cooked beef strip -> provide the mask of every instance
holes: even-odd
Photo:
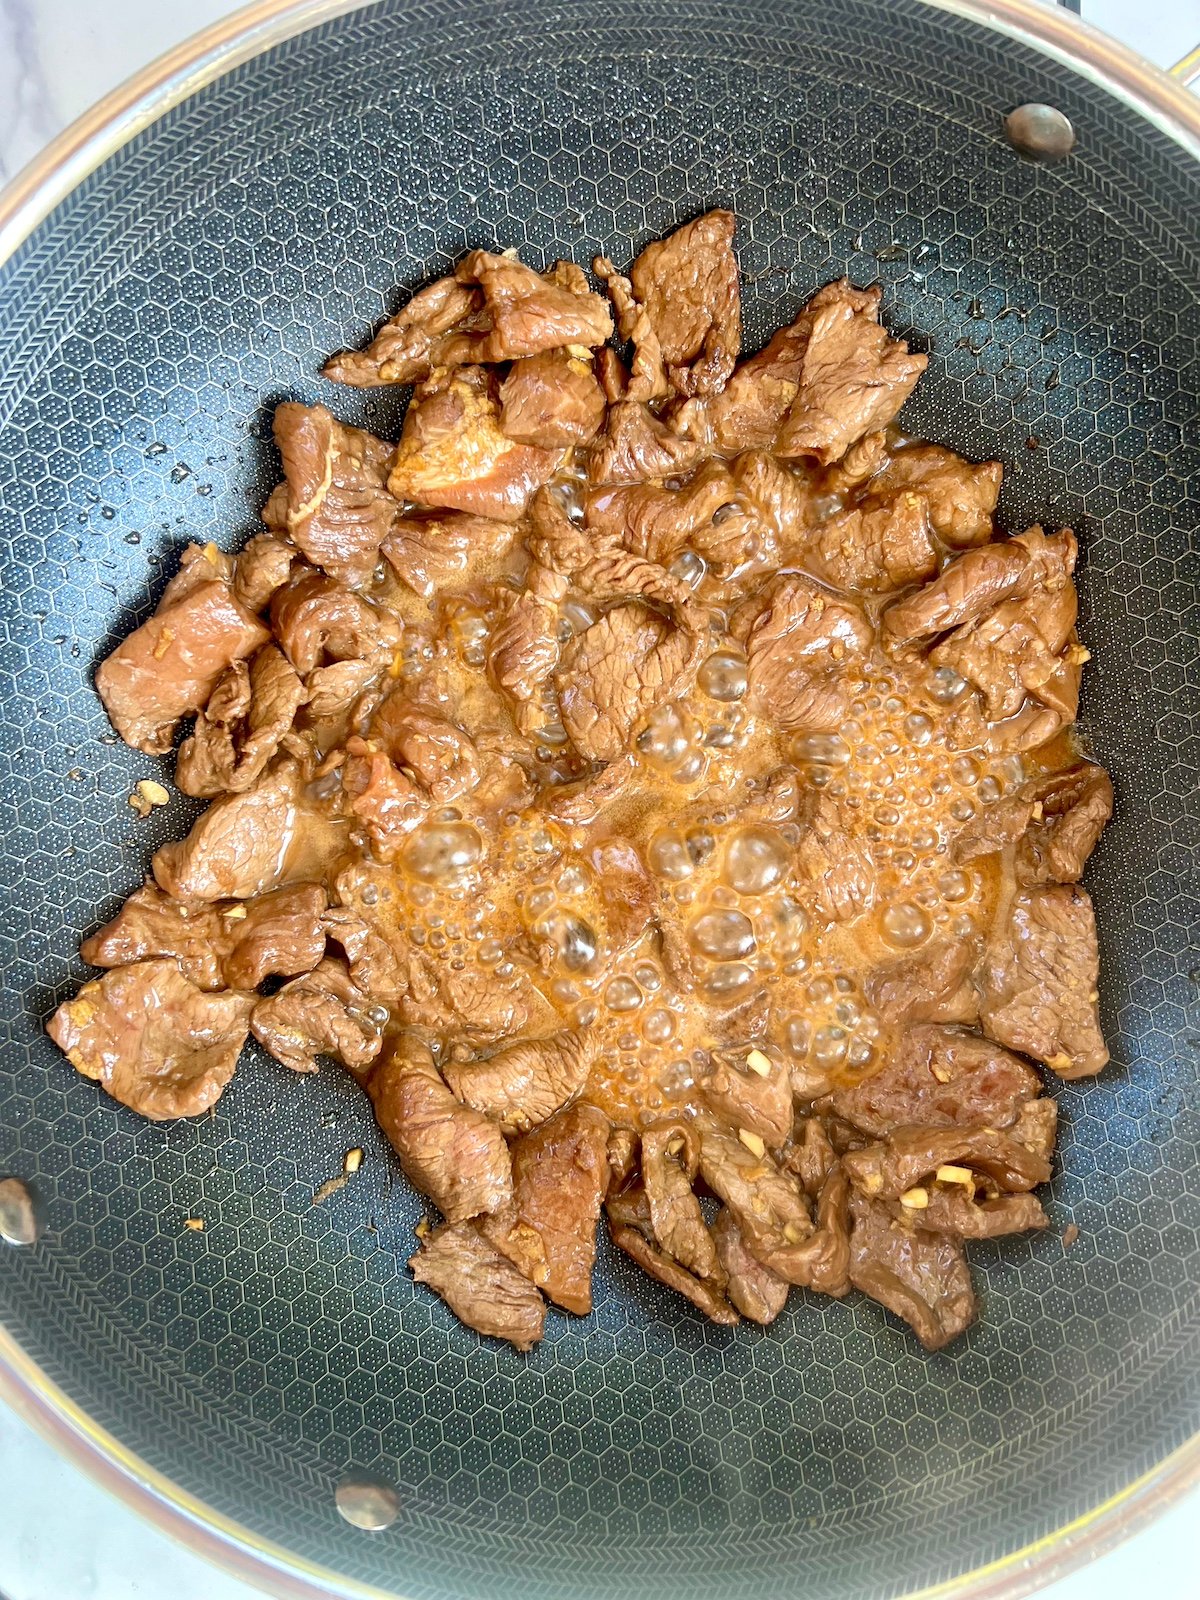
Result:
[[[499,1122],[507,1133],[522,1133],[538,1125],[575,1098],[585,1082],[592,1058],[593,1045],[587,1036],[566,1030],[549,1038],[523,1040],[503,1046],[488,1057],[446,1063],[445,1078],[458,1098]]]
[[[802,574],[793,573],[774,578],[747,608],[745,635],[751,697],[765,715],[785,728],[804,731],[836,729],[848,716],[847,664],[870,647],[873,631],[859,605],[836,597]]]
[[[296,1072],[309,1073],[318,1071],[318,1057],[333,1057],[353,1071],[365,1070],[380,1052],[381,1040],[380,1025],[371,1017],[371,998],[355,986],[344,963],[328,957],[308,973],[284,985],[276,994],[257,1002],[250,1020],[251,1031],[273,1057]]]
[[[514,442],[500,428],[499,385],[483,367],[466,366],[437,372],[414,392],[387,485],[395,499],[413,501],[428,508],[444,508],[515,523],[522,517],[531,494],[551,477],[558,464],[559,452]]]
[[[482,1236],[473,1222],[444,1223],[425,1238],[409,1263],[416,1281],[432,1288],[462,1322],[485,1336],[506,1340],[522,1351],[529,1351],[544,1335],[546,1303],[538,1289],[502,1254]]]
[[[963,549],[986,543],[993,536],[992,518],[1000,491],[1003,468],[997,460],[976,465],[937,445],[909,444],[882,460],[879,471],[869,479],[864,505],[886,502],[899,491],[912,490],[926,501],[930,524],[940,540],[952,549]]]
[[[512,523],[462,512],[416,515],[407,512],[398,518],[380,547],[383,555],[401,580],[418,595],[429,599],[439,590],[468,582],[477,571],[490,569],[508,553],[516,534]]]
[[[1049,1163],[1013,1134],[989,1128],[938,1127],[904,1127],[891,1131],[886,1141],[846,1153],[842,1162],[855,1187],[876,1198],[898,1199],[934,1176],[939,1168],[958,1165],[981,1173],[1003,1192],[1025,1192],[1050,1179]]]
[[[476,288],[448,275],[417,292],[399,314],[388,321],[363,352],[345,352],[328,360],[323,369],[323,376],[335,382],[364,387],[386,384],[410,384],[426,379],[433,368],[445,364],[449,346],[456,341],[460,327],[479,311],[482,299]]]
[[[981,968],[981,1022],[985,1033],[1006,1045],[1035,1057],[1065,1079],[1098,1073],[1109,1059],[1097,1017],[1098,950],[1092,903],[1086,891],[1074,884],[1033,888],[1016,894]]]
[[[875,1138],[885,1138],[892,1129],[908,1126],[938,1128],[986,1126],[999,1129],[1010,1129],[1023,1106],[1040,1094],[1040,1082],[1030,1066],[1001,1047],[963,1029],[933,1025],[909,1028],[878,1069],[860,1082],[838,1090],[817,1105],[821,1111],[827,1110]]]
[[[763,1138],[769,1147],[779,1149],[792,1131],[793,1115],[791,1084],[786,1070],[780,1062],[768,1060],[761,1051],[753,1051],[756,1067],[746,1065],[749,1049],[736,1052],[725,1049],[715,1052],[711,1073],[698,1084],[704,1100],[714,1112],[736,1128],[745,1128]],[[766,1070],[760,1065],[767,1060]]]
[[[233,988],[255,989],[272,976],[292,977],[312,971],[324,957],[326,937],[324,918],[328,899],[324,885],[305,883],[282,888],[227,909],[221,916],[228,951],[221,962],[225,980]]]
[[[981,940],[973,936],[930,941],[924,948],[880,966],[869,975],[863,988],[867,999],[885,1021],[896,1024],[927,1023],[973,1023],[978,1019],[979,1001],[972,975],[982,952]]]
[[[298,549],[315,565],[349,586],[361,586],[370,580],[382,542],[401,508],[386,486],[395,449],[368,432],[339,423],[323,405],[310,407],[287,401],[276,408],[273,434],[283,462],[287,491],[286,529]]]
[[[150,959],[173,959],[187,980],[203,990],[216,990],[226,986],[222,968],[224,924],[219,912],[211,905],[185,905],[164,892],[150,880],[129,897],[114,918],[83,941],[80,951],[83,960],[96,967],[115,968]]]
[[[283,403],[274,420],[285,471],[240,555],[189,545],[154,615],[97,676],[118,729],[151,754],[165,751],[182,716],[199,715],[176,763],[179,787],[214,803],[83,954],[111,969],[51,1023],[78,1050],[108,1039],[113,1092],[159,1116],[211,1102],[229,1076],[247,1024],[282,1063],[305,1072],[332,1055],[365,1084],[405,1171],[449,1219],[414,1264],[472,1324],[526,1346],[542,1334],[545,1293],[586,1312],[601,1195],[618,1246],[720,1323],[777,1316],[790,1283],[838,1297],[856,1280],[939,1346],[974,1315],[960,1242],[1046,1225],[1033,1189],[1052,1169],[1057,1109],[1012,1045],[1071,1075],[1099,1067],[1095,938],[1088,898],[1074,886],[1113,806],[1107,775],[1075,754],[1070,734],[1086,652],[1076,636],[1075,538],[1038,529],[990,543],[1001,469],[900,437],[891,424],[924,363],[882,328],[879,291],[829,284],[759,354],[738,362],[740,295],[729,214],[713,211],[644,251],[627,274],[597,259],[630,365],[608,344],[614,316],[571,262],[540,273],[507,254],[475,251],[326,374],[353,384],[416,383],[398,446],[338,422],[325,407]]]
[[[784,457],[812,456],[823,464],[838,460],[859,439],[893,421],[927,364],[927,356],[910,353],[902,341],[892,340],[879,322],[881,289],[854,290],[844,281],[820,292],[809,306],[812,318],[797,375],[797,390],[775,439],[777,453]]]
[[[551,1301],[576,1314],[587,1315],[592,1309],[591,1277],[596,1253],[596,1233],[601,1203],[608,1184],[607,1148],[609,1133],[608,1119],[594,1107],[579,1103],[559,1112],[512,1144],[513,1197],[511,1206],[479,1224],[486,1238],[534,1282]]]
[[[957,1182],[951,1184],[938,1183],[929,1189],[927,1202],[915,1215],[922,1231],[950,1234],[961,1239],[987,1239],[1046,1228],[1049,1222],[1041,1203],[1033,1194],[1025,1193],[978,1198],[966,1187]],[[912,1223],[913,1210],[898,1201],[887,1203],[890,1214],[901,1223]]]
[[[1114,800],[1111,780],[1102,768],[1087,761],[1065,770],[1051,773],[1027,785],[1032,817],[1021,838],[1014,865],[1019,882],[1028,885],[1052,882],[1066,883],[1077,882],[1112,813]]]
[[[607,403],[590,363],[562,348],[527,357],[514,362],[500,390],[500,427],[505,436],[517,442],[549,450],[587,443],[595,436],[604,419]]]
[[[654,1239],[663,1251],[694,1277],[712,1286],[719,1294],[724,1291],[725,1276],[693,1186],[698,1167],[699,1151],[695,1130],[681,1121],[668,1121],[645,1126],[641,1136],[641,1173]]]
[[[739,1319],[737,1313],[725,1299],[722,1291],[715,1283],[698,1278],[672,1258],[655,1240],[648,1198],[642,1188],[636,1188],[606,1201],[606,1212],[613,1242],[628,1255],[651,1277],[682,1295],[714,1322],[726,1326],[736,1325]]]
[[[430,1046],[414,1034],[400,1034],[370,1073],[367,1086],[379,1125],[395,1150],[405,1174],[417,1189],[431,1198],[448,1222],[454,1223],[485,1214],[503,1212],[513,1200],[513,1175],[509,1149],[497,1124],[456,1099],[438,1072]]]
[[[929,1232],[894,1219],[886,1206],[853,1191],[850,1200],[852,1222],[849,1276],[853,1285],[910,1323],[926,1350],[939,1350],[975,1321],[977,1305],[961,1243],[945,1234]]]
[[[238,555],[234,569],[233,588],[235,597],[249,612],[260,613],[267,607],[274,596],[289,580],[300,555],[288,539],[274,531],[253,536]],[[286,501],[286,485],[281,485],[284,495]]]
[[[811,537],[807,555],[814,572],[832,587],[862,593],[886,593],[931,579],[938,571],[938,557],[931,535],[928,505],[919,493],[901,492],[878,507],[860,507],[841,512],[820,525]]]
[[[1038,587],[1053,592],[1068,585],[1078,550],[1070,529],[1048,537],[1036,526],[1013,538],[968,551],[950,563],[937,579],[912,596],[894,602],[883,612],[883,628],[896,641],[911,641],[930,637],[979,622],[1005,600],[1026,598]]]
[[[762,1325],[768,1325],[778,1317],[785,1306],[790,1285],[760,1263],[750,1252],[737,1222],[728,1210],[723,1206],[713,1225],[712,1233],[721,1267],[727,1279],[726,1292],[729,1300],[741,1315]]]
[[[641,402],[625,399],[610,405],[604,429],[587,452],[587,478],[593,486],[630,484],[682,474],[694,468],[705,455],[705,447],[698,441],[681,436],[660,420]]]
[[[151,755],[168,751],[181,718],[202,708],[230,664],[252,654],[270,638],[266,629],[235,597],[227,580],[201,581],[181,597],[160,604],[154,615],[127,637],[103,660],[96,672],[96,688],[116,731],[128,744]]]
[[[153,1121],[196,1115],[213,1105],[233,1076],[248,1029],[254,996],[234,991],[204,992],[189,981],[173,959],[141,961],[111,970],[85,985],[74,998],[60,1006],[47,1025],[50,1034],[80,1074],[99,1082],[113,1098]]]
[[[307,695],[302,681],[277,646],[264,644],[250,659],[233,662],[216,685],[191,734],[178,749],[175,782],[184,793],[203,798],[245,791],[255,783],[279,748]]]
[[[178,899],[208,901],[227,898],[248,899],[280,886],[287,874],[289,850],[295,840],[301,814],[300,791],[302,779],[298,763],[288,756],[276,760],[246,792],[221,796],[199,817],[185,840],[164,844],[153,857],[152,868],[160,888]]]
[[[741,330],[739,274],[732,247],[736,219],[728,211],[712,211],[645,249],[630,269],[630,282],[657,341],[671,385],[682,395],[702,395],[720,392],[731,374],[740,350]]]

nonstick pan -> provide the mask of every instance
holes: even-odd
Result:
[[[1128,1530],[1200,1472],[1197,1084],[1197,532],[1200,522],[1200,108],[1167,80],[1066,17],[1022,0],[418,0],[366,5],[270,1],[182,52],[72,134],[0,207],[0,771],[3,787],[0,1171],[29,1183],[44,1226],[36,1246],[0,1249],[0,1389],[144,1511],[279,1594],[444,1597],[876,1600],[913,1593],[1016,1595]],[[248,1061],[210,1118],[145,1124],[75,1074],[43,1034],[44,1017],[79,980],[78,939],[137,884],[153,848],[188,822],[182,798],[143,822],[124,799],[157,764],[116,744],[91,685],[95,661],[149,609],[187,539],[237,543],[278,475],[267,423],[280,397],[327,401],[346,419],[395,436],[403,396],[331,390],[315,376],[323,354],[360,340],[401,294],[473,246],[519,246],[527,259],[631,257],[646,239],[713,204],[737,212],[750,348],[831,277],[882,282],[887,322],[932,359],[906,419],[913,432],[1007,464],[1000,525],[1073,524],[1082,538],[1082,630],[1092,652],[1081,725],[1117,784],[1118,812],[1088,870],[1103,939],[1102,1015],[1115,1059],[1098,1082],[1054,1085],[1064,1122],[1048,1232],[973,1250],[985,1315],[964,1339],[933,1357],[876,1307],[800,1297],[770,1330],[710,1327],[625,1262],[603,1255],[593,1316],[560,1319],[528,1357],[480,1340],[412,1282],[404,1264],[418,1210],[354,1085],[333,1070],[302,1080],[262,1056]],[[1005,139],[1004,114],[1026,101],[1056,106],[1075,124],[1076,150],[1057,164],[1028,160]],[[312,1196],[355,1145],[366,1152],[355,1181],[317,1206]]]

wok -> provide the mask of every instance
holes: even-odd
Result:
[[[915,1592],[1015,1596],[1132,1527],[1200,1472],[1195,987],[1198,732],[1196,540],[1200,514],[1200,106],[1114,45],[1022,0],[590,0],[430,0],[372,5],[271,1],[187,49],[73,134],[4,203],[0,327],[0,473],[3,797],[0,1171],[27,1179],[44,1214],[41,1242],[1,1254],[3,1392],[72,1453],[175,1532],[282,1595],[627,1596],[875,1600]],[[594,1315],[554,1319],[548,1340],[528,1357],[480,1340],[411,1282],[404,1264],[418,1210],[353,1083],[331,1070],[303,1081],[262,1056],[247,1062],[211,1118],[146,1124],[79,1079],[42,1033],[45,1014],[80,978],[77,941],[137,883],[153,848],[188,822],[182,798],[142,823],[124,797],[156,764],[115,744],[91,685],[94,662],[148,610],[187,538],[237,542],[277,476],[267,421],[279,398],[327,399],[345,419],[395,435],[403,397],[329,390],[315,376],[322,354],[358,341],[402,292],[477,244],[627,261],[646,238],[715,203],[737,211],[750,348],[830,277],[883,282],[888,323],[932,358],[906,420],[913,432],[1007,464],[1000,525],[1071,524],[1081,533],[1086,738],[1117,780],[1118,812],[1089,869],[1103,942],[1103,1018],[1115,1061],[1097,1083],[1054,1085],[1064,1123],[1048,1233],[973,1249],[986,1312],[966,1338],[932,1358],[878,1308],[796,1297],[771,1330],[712,1328],[612,1254],[602,1254]],[[1004,141],[1002,114],[1028,100],[1055,104],[1076,123],[1077,151],[1057,166],[1025,161]],[[338,1517],[334,1488],[351,1472],[394,1487],[394,1524],[369,1535]],[[316,1207],[312,1195],[354,1145],[367,1153],[356,1180]]]

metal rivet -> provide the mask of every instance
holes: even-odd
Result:
[[[13,1177],[0,1180],[0,1237],[11,1245],[28,1246],[36,1242],[40,1230],[33,1198],[24,1182]]]
[[[1051,161],[1061,160],[1070,153],[1075,143],[1075,131],[1069,119],[1055,107],[1039,103],[1027,103],[1016,108],[1005,118],[1005,129],[1011,144],[1021,152],[1035,159]]]
[[[362,1530],[375,1532],[385,1530],[393,1524],[399,1513],[399,1501],[396,1491],[389,1485],[377,1479],[361,1474],[351,1474],[343,1478],[334,1490],[337,1509],[345,1521]]]

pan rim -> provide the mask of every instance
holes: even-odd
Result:
[[[113,154],[183,101],[230,70],[322,23],[367,7],[374,0],[256,0],[163,55],[83,113],[0,191],[0,269],[11,259],[41,223]],[[176,1485],[89,1418],[0,1325],[0,1398],[74,1465],[152,1524],[210,1562],[281,1600],[395,1600],[395,1596],[306,1560],[226,1517]],[[928,8],[964,18],[1042,53],[1114,95],[1200,163],[1200,98],[1131,50],[1069,13],[1031,0],[921,0]],[[940,1584],[909,1592],[904,1600],[1018,1600],[1101,1555],[1148,1524],[1200,1482],[1200,1432],[1148,1471],[1093,1509],[1023,1548]]]

